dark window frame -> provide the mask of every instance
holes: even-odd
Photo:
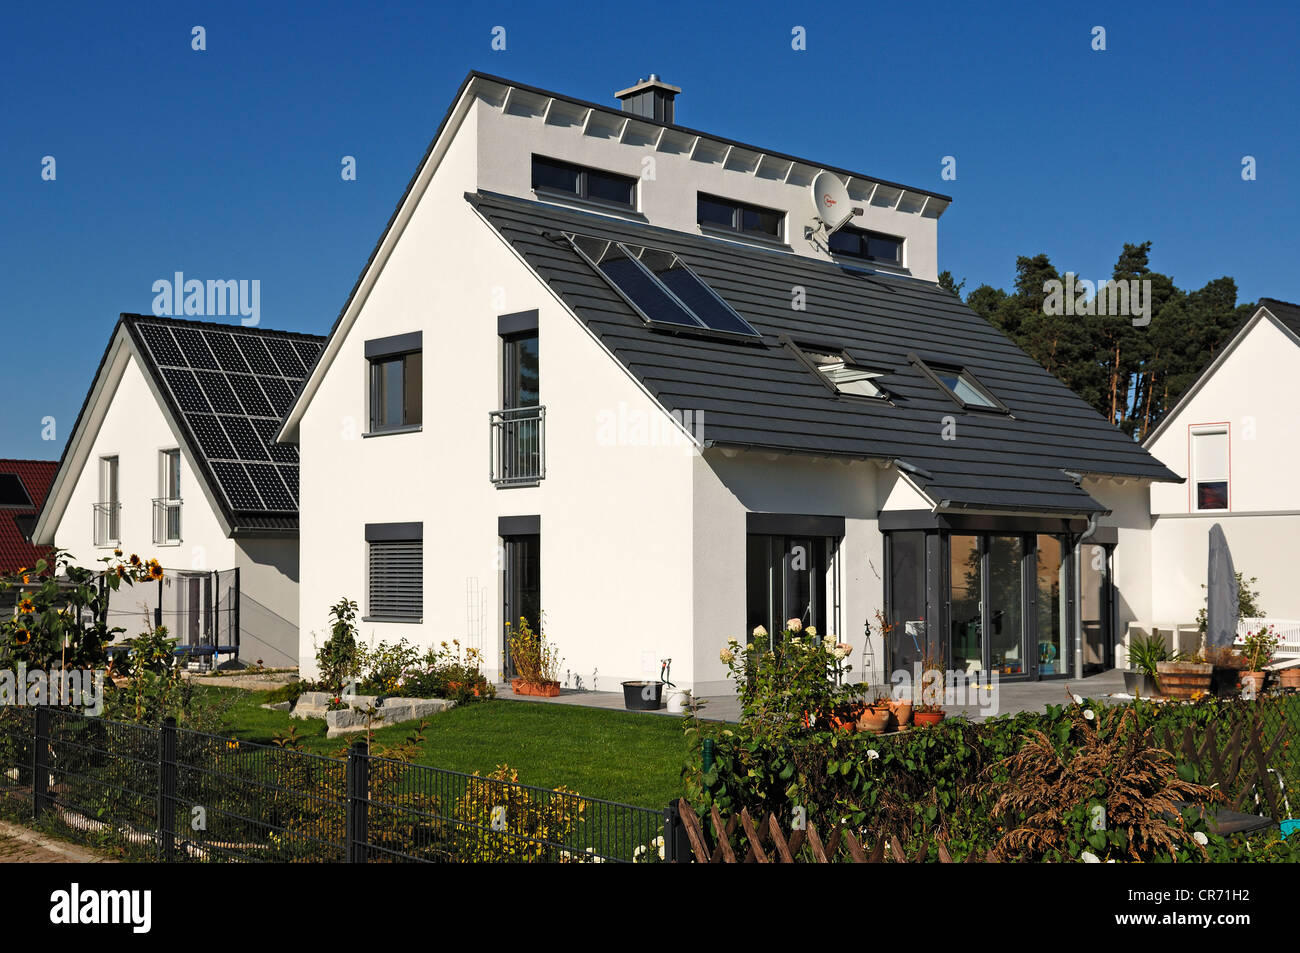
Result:
[[[412,333],[366,341],[365,352],[367,363],[367,387],[369,397],[366,437],[399,433],[416,432],[422,429],[423,381],[422,332]],[[386,422],[381,424],[379,415],[384,406],[381,392],[381,368],[393,364],[400,364],[402,404],[400,423]],[[413,359],[418,362],[418,385],[413,391],[410,385],[411,377],[411,363]]]
[[[795,342],[787,335],[781,335],[780,340],[833,396],[862,401],[880,401],[891,402],[890,393],[885,387],[878,383],[879,379],[891,373],[889,369],[861,362],[846,348],[835,346]],[[813,355],[824,355],[836,358],[847,367],[877,376],[870,379],[879,393],[875,395],[863,395],[843,391],[823,370],[824,365],[819,363]]]
[[[928,362],[915,354],[909,354],[908,359],[926,377],[960,408],[966,410],[1011,416],[1011,409],[986,387],[965,364],[942,361]],[[963,381],[973,390],[990,402],[990,406],[969,402],[958,395],[941,379],[940,372]]]
[[[904,268],[906,238],[851,225],[846,225],[836,231],[828,242],[832,255],[846,257],[858,260]],[[872,239],[896,242],[898,247],[897,258],[891,259],[871,255],[868,250]],[[836,238],[844,235],[854,235],[858,237],[858,252],[835,248],[833,244]]]
[[[717,231],[737,234],[785,244],[786,222],[786,212],[705,192],[697,192],[697,225],[704,231]],[[732,220],[730,225],[703,221],[700,212],[700,204],[705,201],[731,208]],[[775,215],[778,219],[775,233],[760,229],[745,228],[744,221],[746,212]]]
[[[417,624],[422,623],[424,598],[423,585],[423,524],[419,522],[365,524],[366,557],[366,614],[361,621]],[[418,610],[403,611],[391,605],[381,604],[376,607],[375,574],[376,549],[398,553],[418,545],[419,562],[414,583],[419,606]]]
[[[534,193],[560,196],[619,209],[637,211],[639,200],[639,178],[595,167],[587,166],[534,153],[531,158],[530,181]],[[576,189],[572,191],[550,185],[538,184],[537,169],[539,162],[576,174]],[[591,181],[592,175],[629,186],[630,200],[625,202],[603,196],[591,194]]]

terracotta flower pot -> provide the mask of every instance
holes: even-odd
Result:
[[[560,683],[556,681],[546,681],[537,683],[527,682],[521,679],[513,679],[511,683],[512,690],[515,694],[520,695],[547,697],[557,697],[560,693]]]
[[[935,725],[944,720],[946,713],[943,711],[917,711],[913,713],[914,723],[918,726],[928,726]]]
[[[1266,677],[1266,673],[1259,670],[1247,670],[1240,673],[1242,688],[1253,690],[1254,694],[1258,695],[1263,689]]]
[[[1279,676],[1281,686],[1285,689],[1300,689],[1300,668],[1288,668],[1280,671]]]
[[[858,720],[858,730],[876,733],[883,733],[889,727],[890,714],[887,708],[882,711],[872,708],[868,708],[863,711]]]
[[[913,716],[913,703],[908,700],[890,701],[889,707],[898,726],[903,727],[911,724]]]

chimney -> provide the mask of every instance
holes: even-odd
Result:
[[[665,83],[656,74],[651,73],[648,79],[639,80],[637,84],[614,94],[622,103],[622,110],[630,114],[655,121],[671,124],[675,123],[674,112],[674,97],[681,92],[681,88]]]

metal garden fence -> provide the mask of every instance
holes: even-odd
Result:
[[[676,807],[661,811],[370,755],[364,741],[353,745],[346,758],[330,758],[287,748],[236,741],[167,724],[159,728],[116,722],[49,706],[0,708],[0,816],[36,823],[72,840],[114,849],[130,859],[172,862],[625,862],[662,859],[687,859],[689,849]]]

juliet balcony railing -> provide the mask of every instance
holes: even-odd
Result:
[[[536,485],[545,477],[545,406],[531,406],[490,411],[490,478],[497,487]]]
[[[121,504],[117,502],[99,502],[93,504],[93,527],[94,545],[98,547],[105,547],[120,544],[120,518]]]
[[[175,544],[181,542],[181,507],[182,503],[181,499],[153,498],[152,505],[153,543],[162,545]]]

